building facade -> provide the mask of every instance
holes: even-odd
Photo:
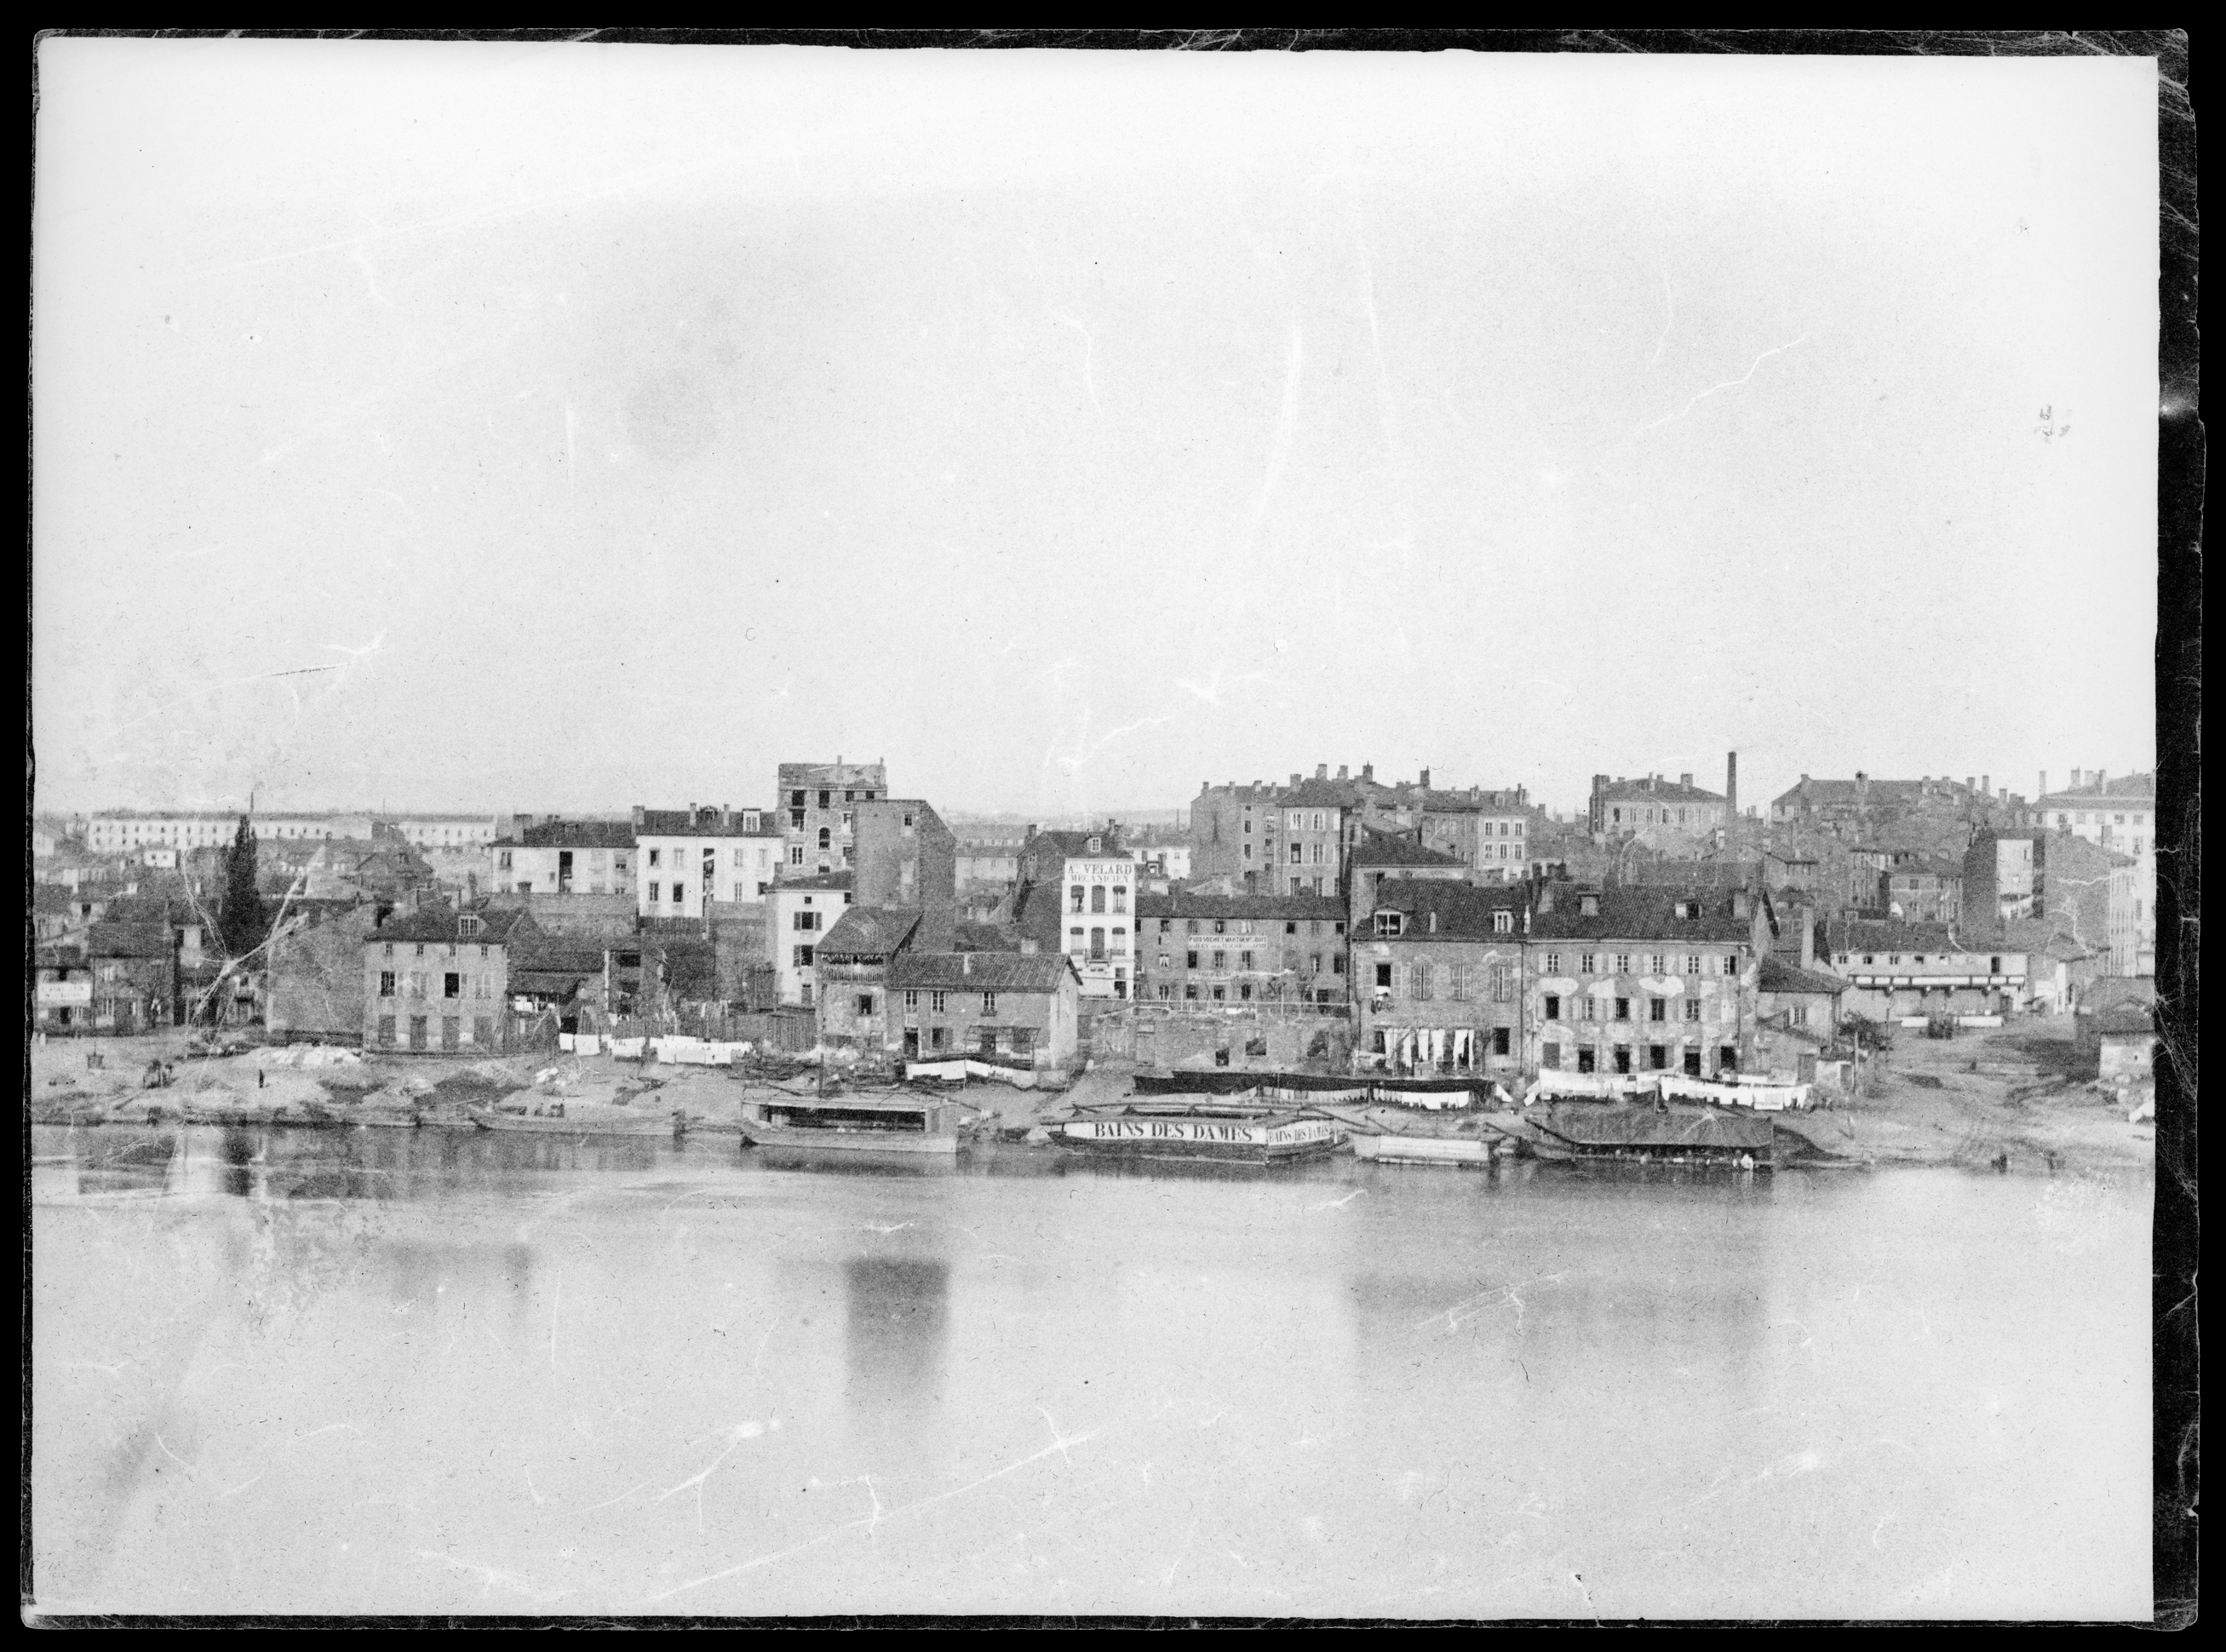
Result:
[[[1476,885],[1463,881],[1387,880],[1377,885],[1369,920],[1352,933],[1352,984],[1357,1058],[1364,1070],[1515,1078],[1524,1059],[1523,958],[1529,893],[1526,885]]]
[[[1273,1005],[1333,1009],[1347,1001],[1350,953],[1345,905],[1332,897],[1311,894],[1226,895],[1175,890],[1163,895],[1143,895],[1137,901],[1135,996],[1140,1003],[1199,1007]]]
[[[90,815],[86,822],[85,840],[88,851],[97,854],[132,853],[154,845],[184,849],[225,847],[233,842],[243,811],[159,811],[112,810]],[[258,841],[335,837],[369,839],[372,835],[373,817],[361,813],[282,813],[250,815],[251,831]]]
[[[1730,817],[1727,797],[1695,786],[1693,775],[1688,772],[1673,783],[1659,773],[1633,779],[1596,774],[1593,780],[1588,815],[1589,830],[1596,837],[1625,837],[1652,827],[1702,836],[1725,828]]]
[[[635,894],[634,839],[632,821],[578,820],[519,815],[512,817],[510,830],[490,844],[495,887],[499,892],[529,894]]]
[[[703,918],[712,902],[746,905],[762,904],[783,868],[785,836],[764,810],[691,804],[683,810],[634,809],[632,827],[636,912],[645,918]]]
[[[1978,833],[1965,855],[1963,865],[1963,911],[1966,920],[1975,926],[1998,928],[2043,915],[2044,837],[2036,831],[1988,831]]]
[[[881,800],[888,795],[884,763],[850,765],[838,758],[834,763],[785,763],[778,766],[774,803],[784,842],[785,870],[789,874],[810,876],[847,871],[854,864],[854,816],[857,804]]]
[[[949,908],[955,903],[957,883],[957,840],[937,811],[922,799],[860,799],[853,808],[852,843],[855,854],[855,894],[858,905]]]
[[[534,932],[532,919],[522,911],[459,911],[443,906],[428,906],[391,918],[365,938],[361,949],[362,1032],[366,1046],[386,1051],[501,1052],[512,1047],[510,967],[512,947]]]
[[[1081,984],[1070,960],[1060,954],[902,952],[890,959],[887,974],[890,1052],[911,1060],[966,1055],[1019,1062],[1040,1071],[1070,1071],[1078,1057]]]
[[[808,875],[776,883],[769,893],[766,930],[777,1002],[782,1006],[812,1007],[815,996],[817,947],[826,933],[832,930],[853,899],[853,874],[844,872]]]
[[[1061,952],[1070,960],[1084,998],[1129,998],[1135,974],[1136,866],[1127,855],[1086,855],[1065,856],[1059,869]]]
[[[2071,786],[2038,797],[2031,823],[2053,832],[2064,832],[2135,857],[2153,852],[2157,823],[2154,772],[2131,774],[2111,781],[2105,773],[2073,770]]]
[[[1751,1050],[1761,966],[1772,945],[1766,905],[1756,893],[1744,889],[1698,891],[1653,886],[1590,888],[1549,884],[1537,893],[1528,951],[1524,1026],[1529,1037],[1528,1063],[1540,1071],[1616,1073],[1670,1072],[1708,1078],[1741,1070]]]
[[[1872,1021],[1892,1022],[1937,1015],[2005,1015],[2026,1006],[2029,961],[2025,952],[1969,947],[1946,924],[1843,920],[1830,926],[1829,960],[1832,972],[1849,984],[1843,1007]]]

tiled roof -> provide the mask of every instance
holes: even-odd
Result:
[[[1867,792],[1868,804],[1899,806],[1921,800],[1927,793],[1949,802],[1961,802],[1968,793],[1961,783],[1943,778],[1930,780],[1853,779],[1805,779],[1772,799],[1773,807],[1806,802],[1813,806],[1850,807],[1863,800]]]
[[[1427,848],[1402,836],[1369,831],[1351,855],[1351,864],[1354,868],[1411,867],[1463,867],[1466,864],[1457,857]]]
[[[484,908],[463,914],[446,906],[424,906],[414,912],[398,912],[367,937],[367,943],[386,944],[398,942],[507,945],[538,931],[524,909]],[[458,924],[466,916],[480,920],[477,933],[461,934]]]
[[[519,831],[515,836],[497,839],[492,847],[544,848],[619,848],[633,847],[634,829],[631,821],[556,820],[538,823]]]
[[[2051,792],[2038,800],[2038,806],[2046,809],[2091,807],[2101,802],[2153,803],[2155,796],[2155,778],[2153,772],[2131,774],[2076,788]]]
[[[1497,791],[1479,789],[1472,793],[1467,791],[1430,790],[1421,793],[1421,804],[1426,813],[1481,813],[1497,816],[1530,816],[1534,812],[1530,805],[1518,800],[1513,790]]]
[[[1751,918],[1733,915],[1733,894],[1723,893],[1697,896],[1688,888],[1617,886],[1594,892],[1558,887],[1553,890],[1551,911],[1541,906],[1533,918],[1533,937],[1545,938],[1723,942],[1746,940],[1751,934]],[[1697,899],[1701,915],[1695,918],[1679,917],[1679,908]],[[1598,912],[1587,917],[1583,909],[1583,899],[1588,893],[1595,894]]]
[[[2151,1035],[2155,1032],[2155,1013],[2153,1007],[2121,1002],[2095,1011],[2086,1019],[2086,1031],[2099,1036],[2131,1036]]]
[[[1377,887],[1375,910],[1401,912],[1408,918],[1404,939],[1519,939],[1522,932],[1521,912],[1528,902],[1529,890],[1523,884],[1476,885],[1439,880],[1387,880]],[[1502,911],[1515,914],[1512,931],[1504,932],[1495,928],[1495,915]]]
[[[1648,800],[1690,803],[1724,803],[1722,795],[1665,779],[1657,780],[1642,779],[1612,782],[1601,789],[1599,795],[1606,801]]]
[[[1834,975],[1797,969],[1772,955],[1761,959],[1759,988],[1764,993],[1838,994],[1846,991],[1848,984]]]
[[[159,922],[95,923],[88,931],[85,943],[87,956],[94,958],[168,958],[175,948],[173,932],[169,924]]]
[[[1842,918],[1828,926],[1829,950],[1835,952],[1962,952],[1981,949],[1958,944],[1950,925],[1943,923],[1861,920]]]
[[[1048,830],[1038,832],[1021,847],[1026,852],[1036,856],[1053,853],[1063,858],[1119,858],[1128,852],[1119,830],[1100,829],[1094,830]],[[1094,856],[1087,846],[1091,838],[1098,839],[1100,846]]]
[[[1325,921],[1343,921],[1346,914],[1344,902],[1331,897],[1304,894],[1218,895],[1179,889],[1166,894],[1142,894],[1136,902],[1137,918],[1221,918]]]
[[[1016,953],[1018,950],[1017,937],[1006,926],[989,923],[959,922],[955,924],[954,939],[956,950],[976,953],[990,952]]]
[[[887,983],[891,989],[952,989],[978,991],[1057,992],[1073,970],[1064,955],[1002,953],[902,953],[890,960]]]
[[[643,810],[640,823],[632,829],[634,836],[698,836],[702,837],[782,836],[776,810],[731,810],[722,824],[716,810],[698,810],[694,816],[684,810]],[[756,814],[760,822],[754,831],[745,829],[745,815]]]
[[[815,956],[821,959],[841,956],[884,958],[896,952],[919,925],[923,916],[919,908],[856,905],[848,908],[815,947]]]
[[[1275,791],[1275,802],[1280,807],[1354,809],[1364,804],[1369,792],[1359,782],[1315,778],[1302,779],[1297,785],[1281,788]]]

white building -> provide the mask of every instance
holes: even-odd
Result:
[[[2153,773],[2140,773],[2109,781],[2105,773],[2073,770],[2070,788],[2042,795],[2036,803],[2034,824],[2072,835],[2135,858],[2154,852],[2156,806]]]
[[[412,845],[427,849],[461,850],[489,846],[496,837],[495,824],[493,816],[435,814],[417,814],[393,817],[391,823]]]
[[[85,839],[88,851],[96,854],[133,853],[152,846],[185,849],[227,847],[234,839],[240,816],[239,812],[149,812],[113,810],[88,816]],[[339,838],[369,839],[372,835],[372,816],[364,814],[336,813],[254,814],[250,826],[258,841]]]
[[[1084,998],[1128,998],[1135,975],[1135,912],[1138,869],[1132,855],[1068,857],[1063,861],[1061,922],[1065,951],[1075,966]]]
[[[517,816],[512,832],[492,843],[494,888],[501,893],[633,893],[635,887],[633,833],[631,822],[576,820]]]
[[[690,805],[685,810],[633,810],[635,885],[638,914],[647,917],[701,918],[706,900],[755,905],[766,899],[782,868],[784,834],[777,820],[760,810]]]
[[[844,872],[814,874],[773,885],[767,893],[766,931],[779,1002],[785,1006],[812,1007],[814,1001],[815,962],[817,945],[853,900],[854,874]]]

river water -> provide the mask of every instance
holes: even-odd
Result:
[[[34,1598],[45,1611],[760,1614],[920,1611],[1472,1617],[1809,1616],[2146,1617],[2149,1590],[2149,1203],[2146,1180],[2027,1179],[1937,1171],[1748,1175],[1519,1166],[1498,1173],[1332,1161],[1295,1171],[1125,1171],[1016,1150],[942,1171],[775,1165],[728,1141],[565,1141],[421,1132],[34,1130]]]

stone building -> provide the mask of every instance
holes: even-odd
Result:
[[[1701,837],[1725,828],[1732,816],[1727,797],[1695,786],[1693,773],[1686,772],[1673,783],[1657,773],[1631,779],[1597,774],[1593,778],[1588,816],[1589,830],[1596,837],[1623,838],[1655,827]]]
[[[1065,955],[902,951],[891,959],[887,972],[891,1052],[906,1059],[964,1055],[1019,1062],[1040,1071],[1072,1071],[1078,1056],[1081,981]]]
[[[784,840],[786,873],[797,875],[817,875],[849,870],[854,863],[854,816],[857,804],[881,800],[889,795],[883,763],[849,765],[838,757],[834,763],[785,763],[778,766],[774,802]]]
[[[816,948],[853,900],[853,874],[848,871],[783,880],[769,893],[765,931],[779,1006],[811,1007],[814,1001]]]
[[[508,817],[508,829],[491,844],[495,890],[510,893],[634,895],[633,830],[632,821],[580,820],[519,815]]]
[[[2013,1013],[2026,1004],[2028,974],[2028,956],[2001,945],[1974,946],[1948,925],[1841,919],[1828,926],[1828,963],[1833,973],[1849,983],[1842,1005],[1847,1012],[1875,1022],[1892,1022],[1941,1014],[1990,1016]]]
[[[955,903],[957,886],[957,840],[936,810],[922,799],[879,799],[859,801],[853,809],[852,837],[856,905],[948,908]]]
[[[537,931],[532,918],[522,910],[457,911],[445,906],[425,906],[392,917],[368,934],[360,947],[362,1027],[366,1045],[384,1050],[501,1052],[513,1046],[510,975],[512,948]]]
[[[1523,950],[1530,897],[1528,884],[1473,885],[1466,881],[1386,879],[1376,885],[1369,918],[1352,936],[1356,1058],[1365,1070],[1516,1077],[1526,1055],[1523,1033]]]
[[[1545,883],[1537,892],[1528,950],[1523,1029],[1529,1039],[1528,1063],[1539,1069],[1621,1073],[1664,1071],[1714,1077],[1742,1068],[1751,1045],[1761,965],[1772,946],[1767,905],[1757,892],[1625,886],[1600,888]]]
[[[635,911],[644,918],[702,918],[711,902],[751,906],[761,904],[783,868],[785,836],[766,810],[691,804],[684,810],[651,810],[637,806],[633,815]]]
[[[1335,1008],[1347,1001],[1349,950],[1345,905],[1335,898],[1306,893],[1269,895],[1210,894],[1180,889],[1139,899],[1136,915],[1136,1000],[1142,1003],[1197,1008],[1214,1006],[1272,1005]]]

